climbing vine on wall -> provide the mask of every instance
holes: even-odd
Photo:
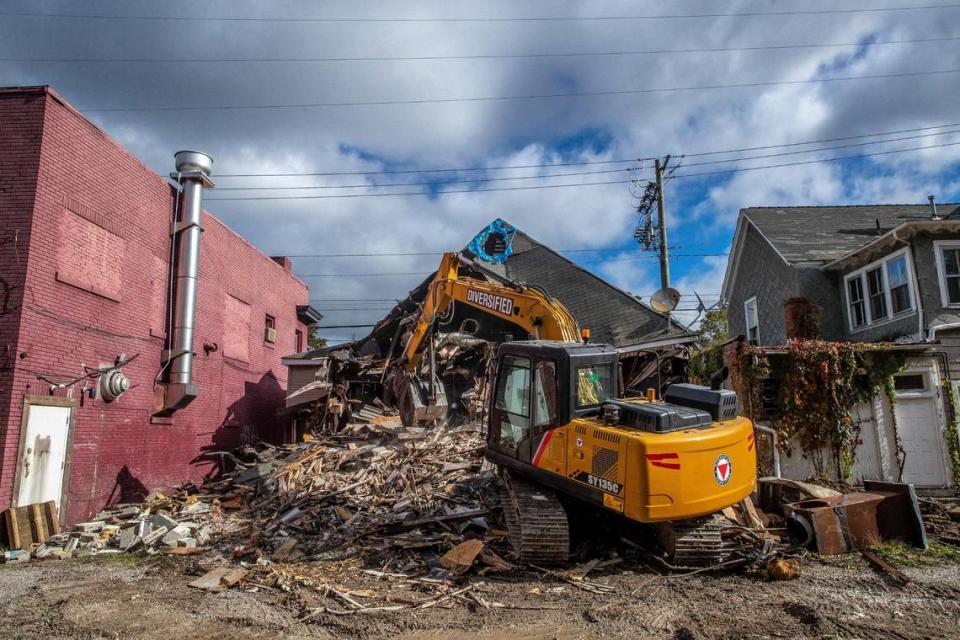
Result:
[[[951,466],[951,470],[955,486],[960,484],[960,440],[957,439],[960,437],[960,417],[957,412],[958,404],[956,394],[949,380],[944,380],[943,384],[944,392],[947,398],[950,412],[950,415],[946,425],[945,434]]]
[[[890,407],[890,414],[891,424],[894,435],[895,453],[898,466],[898,475],[897,480],[902,482],[905,460],[905,452],[898,424],[896,410],[896,391],[893,376],[892,374],[884,380],[883,387],[886,396]]]
[[[874,399],[893,374],[904,367],[904,355],[892,350],[889,344],[867,344],[796,339],[778,347],[757,347],[744,343],[728,359],[733,383],[747,411],[752,418],[765,421],[777,429],[781,444],[796,443],[805,451],[815,453],[826,447],[833,448],[845,477],[851,472],[856,444],[859,439],[859,426],[854,420],[852,414],[856,404]]]

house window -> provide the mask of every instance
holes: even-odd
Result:
[[[889,287],[892,313],[896,315],[912,309],[912,305],[909,287],[909,274],[905,254],[892,259],[886,263],[887,271],[889,278]]]
[[[850,274],[845,277],[849,323],[851,331],[907,314],[915,310],[914,299],[914,283],[909,250],[905,248],[883,259],[870,264]],[[958,293],[960,293],[960,282],[958,282]]]
[[[758,309],[756,297],[752,297],[745,302],[745,315],[746,335],[750,344],[757,345],[760,343],[759,328]]]
[[[894,376],[894,385],[895,391],[899,392],[920,391],[926,391],[925,378],[924,374],[917,374],[903,374]]]
[[[870,306],[871,318],[875,321],[887,318],[886,293],[882,267],[879,267],[866,272],[870,301]]]
[[[945,242],[937,241],[935,244],[940,282],[941,294],[943,306],[960,306],[960,242]]]
[[[866,308],[863,289],[863,280],[859,277],[855,277],[847,281],[851,323],[855,327],[861,327],[867,323]]]
[[[271,344],[275,343],[277,335],[276,330],[276,322],[274,317],[269,315],[265,315],[265,324],[264,341]]]
[[[303,332],[298,329],[295,332],[295,352],[299,353],[303,352]]]

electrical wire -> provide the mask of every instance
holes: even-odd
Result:
[[[897,150],[866,153],[835,157],[833,158],[785,163],[755,167],[746,167],[724,170],[692,173],[676,174],[673,178],[687,178],[703,176],[727,174],[766,169],[813,164],[821,162],[829,162],[880,156],[913,151],[937,148],[959,146],[960,142],[954,142]]]
[[[298,278],[317,277],[360,276],[364,277],[385,276],[397,275],[395,276],[428,275],[436,272],[434,271],[424,271],[422,272],[388,273],[365,273],[343,274],[332,273],[310,274],[295,274]],[[659,259],[654,253],[642,256],[634,257],[625,257],[617,256],[610,258],[588,261],[584,261],[582,265],[593,265],[617,262],[651,260]],[[675,253],[670,257],[724,257],[730,255],[727,253],[683,253],[679,254]]]
[[[324,63],[365,62],[448,61],[518,59],[532,59],[633,56],[643,55],[742,52],[818,48],[867,47],[889,45],[935,43],[960,40],[960,35],[947,37],[835,43],[813,43],[727,47],[659,49],[590,52],[559,52],[537,53],[449,55],[409,56],[304,57],[248,58],[87,58],[0,58],[0,62],[15,63],[75,63],[80,64],[129,63],[133,64],[152,63],[173,63],[177,64],[192,63],[206,64],[215,63]]]
[[[216,191],[263,191],[356,188],[407,186],[442,186],[446,184],[458,184],[492,182],[518,180],[525,180],[560,177],[607,174],[625,172],[638,172],[640,168],[621,168],[592,171],[557,173],[546,175],[513,176],[507,177],[479,178],[447,180],[428,182],[400,182],[373,184],[374,183],[339,185],[315,185],[309,186],[305,185],[260,187],[218,187]]]
[[[638,172],[640,168],[626,168],[595,171],[572,172],[542,175],[482,178],[459,180],[449,180],[429,182],[415,182],[373,183],[342,185],[309,185],[254,187],[219,187],[216,191],[274,191],[297,190],[319,190],[353,188],[375,188],[401,186],[422,186],[441,187],[448,184],[482,183],[515,180],[524,180],[617,173],[623,171]],[[960,133],[960,129],[881,140],[863,142],[801,150],[692,163],[684,163],[683,167],[722,164],[750,160],[794,155],[896,142]],[[636,172],[632,177],[637,177]]]
[[[651,94],[743,88],[751,88],[788,85],[796,85],[881,79],[895,79],[960,73],[960,68],[857,76],[843,76],[798,80],[766,81],[760,82],[633,89],[497,96],[487,96],[423,99],[406,99],[282,104],[240,105],[138,107],[84,108],[79,110],[91,113],[135,112],[173,112],[228,111],[322,108],[411,105],[531,100],[564,98]]]
[[[455,189],[432,193],[420,191],[408,192],[336,194],[301,196],[266,196],[227,198],[206,198],[205,202],[216,201],[259,201],[302,200],[369,197],[418,196],[435,196],[459,193],[472,193],[542,189],[585,187],[619,184],[627,184],[621,180],[613,181],[602,181],[508,187],[498,187],[475,189]],[[741,172],[812,164],[903,153],[922,150],[958,146],[959,142],[921,146],[895,150],[851,155],[754,167],[742,167],[709,172],[675,174],[673,178],[685,178],[712,175],[729,174]],[[737,158],[728,162],[738,162]]]
[[[223,173],[217,174],[218,180],[226,178],[336,176],[359,175],[383,175],[481,171],[540,168],[590,165],[617,164],[651,161],[657,159],[654,157],[637,158],[542,164],[510,165],[483,167],[472,167],[370,171],[350,172],[345,171],[293,173]],[[683,154],[686,158],[779,148],[891,135],[960,126],[960,122],[891,131],[821,139],[788,143]],[[677,156],[681,154],[671,154]]]
[[[289,258],[328,258],[381,257],[414,256],[439,256],[449,252],[448,250],[438,250],[434,251],[400,252],[341,253],[307,254],[287,254],[282,252],[267,252],[271,255],[283,255]],[[635,247],[607,247],[603,248],[551,249],[558,253],[592,253],[614,251],[642,251]],[[713,246],[714,242],[701,242],[699,243],[686,243],[682,245],[674,245],[669,247],[670,251],[683,249],[687,247],[704,246]]]
[[[737,18],[771,16],[832,15],[870,13],[886,13],[950,9],[960,7],[960,3],[838,9],[802,9],[798,10],[661,14],[643,15],[563,16],[466,17],[325,17],[303,16],[268,17],[242,16],[201,16],[181,14],[173,16],[147,15],[124,16],[111,14],[47,13],[11,12],[0,12],[0,16],[21,17],[127,21],[213,22],[294,23],[496,23],[523,22],[579,22],[602,21],[693,19],[716,18]]]

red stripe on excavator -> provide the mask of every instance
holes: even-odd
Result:
[[[755,435],[756,434],[752,433],[748,436],[748,451],[750,451],[753,449],[755,442]]]
[[[541,441],[532,462],[533,466],[538,466],[540,460],[543,454],[546,450],[548,444],[552,436],[553,432],[552,430],[547,432]]]
[[[675,453],[657,453],[655,454],[647,454],[646,456],[651,465],[653,466],[675,470],[680,470],[680,463],[675,463],[663,462],[663,460],[679,459],[679,454]]]

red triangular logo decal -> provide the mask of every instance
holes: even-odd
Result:
[[[722,464],[718,465],[718,470],[721,478],[725,478],[727,474],[728,466],[727,464]]]

